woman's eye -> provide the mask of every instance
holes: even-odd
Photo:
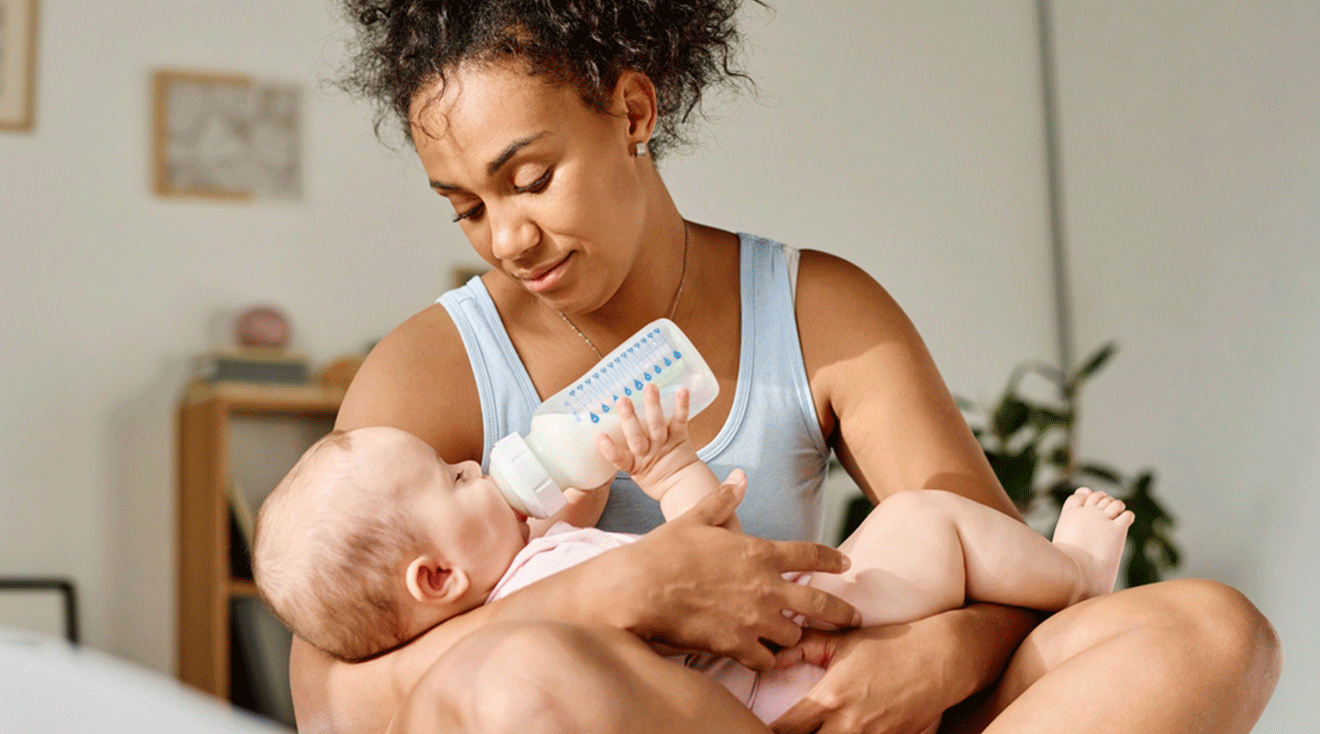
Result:
[[[478,202],[478,204],[467,209],[458,212],[453,219],[454,222],[460,222],[463,220],[479,217],[484,209],[484,204]]]
[[[551,181],[553,170],[548,168],[543,174],[534,181],[525,186],[515,186],[515,190],[519,193],[539,193],[545,189]]]

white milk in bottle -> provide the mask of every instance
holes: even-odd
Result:
[[[623,442],[615,405],[619,398],[630,398],[643,413],[642,390],[648,383],[658,386],[664,415],[671,416],[677,389],[686,387],[690,396],[690,415],[694,416],[716,399],[719,385],[707,364],[678,327],[666,318],[648,324],[563,390],[543,402],[533,414],[527,435],[512,434],[498,441],[491,449],[489,473],[512,507],[532,517],[545,518],[561,510],[566,504],[562,491],[567,488],[595,489],[615,477],[615,468],[600,454],[593,441],[601,432]]]

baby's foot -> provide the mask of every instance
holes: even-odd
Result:
[[[1134,520],[1134,513],[1126,510],[1123,502],[1100,492],[1081,487],[1064,502],[1052,542],[1076,561],[1082,573],[1082,581],[1076,601],[1112,592],[1126,539],[1127,530]]]

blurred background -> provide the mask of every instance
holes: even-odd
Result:
[[[343,56],[344,27],[323,0],[42,0],[39,5],[34,122],[28,131],[0,131],[0,325],[0,576],[67,576],[79,588],[83,643],[169,675],[175,668],[177,413],[196,355],[231,345],[233,318],[247,305],[273,303],[290,318],[293,348],[316,367],[365,348],[450,286],[454,270],[480,265],[407,148],[384,146],[373,137],[370,110],[330,86]],[[1282,734],[1320,715],[1313,689],[1320,676],[1320,588],[1312,565],[1320,552],[1320,49],[1320,5],[1312,0],[1058,0],[1052,3],[1063,223],[1074,355],[1116,339],[1120,352],[1085,389],[1081,452],[1130,469],[1153,468],[1185,559],[1175,575],[1219,579],[1246,593],[1279,628],[1286,656],[1283,681],[1256,731]],[[695,150],[663,160],[662,173],[688,219],[839,254],[860,264],[894,294],[920,329],[953,392],[993,400],[1015,364],[1029,358],[1058,363],[1059,349],[1037,6],[1029,0],[773,0],[774,11],[746,10],[747,66],[758,84],[757,95],[715,101]],[[153,74],[164,69],[240,75],[302,90],[297,143],[300,183],[293,195],[243,201],[160,196],[153,189]]]

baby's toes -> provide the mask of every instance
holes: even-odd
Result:
[[[1102,507],[1109,500],[1109,496],[1104,491],[1092,491],[1086,498],[1085,506],[1092,507]]]
[[[1132,511],[1128,510],[1123,512],[1114,520],[1116,524],[1126,529],[1132,525],[1135,520],[1135,515]]]
[[[1116,519],[1125,509],[1125,502],[1115,498],[1110,498],[1109,502],[1101,508],[1106,516],[1111,519]]]
[[[1092,490],[1085,487],[1080,487],[1072,494],[1067,497],[1064,504],[1064,509],[1069,509],[1082,506],[1085,502],[1088,496],[1092,494]]]

